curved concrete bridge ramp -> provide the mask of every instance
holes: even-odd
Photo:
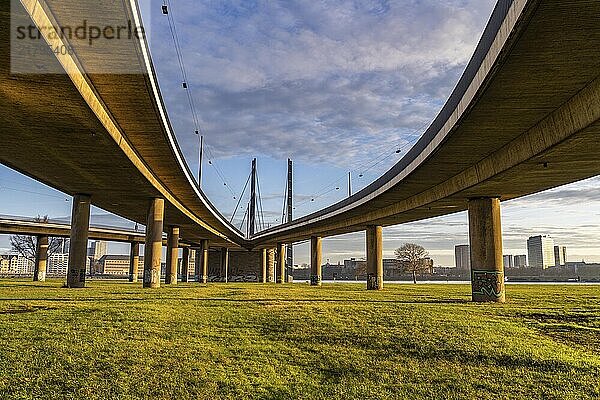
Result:
[[[3,146],[2,163],[11,167],[66,193],[90,195],[93,205],[146,225],[148,204],[151,198],[165,198],[164,226],[179,226],[182,237],[194,244],[208,238],[215,246],[239,247],[245,243],[242,233],[230,225],[197,187],[178,147],[161,99],[146,43],[134,36],[131,40],[102,40],[89,47],[89,39],[61,38],[46,28],[51,26],[56,34],[63,27],[77,28],[86,20],[87,26],[110,27],[127,27],[140,21],[136,1],[126,2],[109,0],[67,1],[23,1],[24,8],[10,10],[10,2],[3,2],[0,10],[3,47],[0,78],[0,111],[5,121],[0,128]],[[31,60],[49,70],[63,73],[23,73],[12,71],[9,47],[11,14],[21,14],[23,23],[30,23],[28,13],[38,27],[47,27],[41,31],[54,49],[67,47],[74,51],[56,55],[47,47]]]

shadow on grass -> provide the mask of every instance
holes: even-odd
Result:
[[[71,302],[107,302],[140,301],[169,301],[200,302],[250,303],[264,304],[283,303],[326,303],[355,304],[359,303],[370,304],[471,304],[471,301],[464,299],[424,299],[402,300],[351,299],[288,299],[266,298],[246,299],[224,298],[202,298],[180,297],[159,297],[130,297],[106,299],[104,298],[38,298],[0,298],[0,301],[34,301]]]
[[[16,283],[4,284],[0,284],[0,289],[5,289],[24,288],[33,289],[31,288],[45,289],[61,288],[61,283],[57,282],[53,284],[35,283],[31,282],[33,283]]]
[[[3,314],[17,314],[32,313],[37,311],[41,311],[55,309],[51,307],[39,306],[34,306],[26,305],[24,306],[18,306],[17,308],[13,308],[6,310],[0,310],[0,315]]]

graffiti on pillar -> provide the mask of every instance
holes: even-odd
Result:
[[[85,269],[72,268],[69,272],[71,276],[71,278],[70,282],[84,282],[85,280]]]
[[[378,280],[377,274],[369,273],[367,276],[367,288],[370,290],[378,290],[382,287],[380,277]]]
[[[143,280],[145,284],[150,284],[154,282],[160,282],[160,278],[159,271],[155,270],[144,270],[143,276]]]
[[[311,275],[310,278],[311,285],[316,286],[320,285],[321,281],[321,277],[318,275]]]
[[[504,282],[503,273],[499,271],[482,271],[474,270],[472,273],[472,290],[474,294],[499,298],[502,296],[504,288]]]

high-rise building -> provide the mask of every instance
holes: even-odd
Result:
[[[504,268],[513,268],[514,266],[514,259],[513,255],[503,255],[503,264]]]
[[[533,268],[546,269],[555,265],[554,252],[554,240],[548,235],[532,236],[528,239],[527,243],[529,266]]]
[[[527,256],[525,255],[515,255],[514,258],[514,267],[517,268],[523,268],[527,266]]]
[[[47,274],[57,276],[64,276],[67,274],[68,268],[69,253],[54,253],[48,257],[47,268]],[[90,257],[86,257],[86,271],[89,271],[90,267]]]
[[[96,241],[92,242],[88,252],[88,256],[93,257],[91,258],[95,261],[101,260],[100,259],[107,254],[107,242],[103,241]]]
[[[47,268],[47,275],[62,276],[67,275],[69,253],[54,253],[48,257]]]
[[[554,246],[554,252],[555,266],[563,266],[565,265],[567,260],[566,257],[566,247],[564,246]]]
[[[462,271],[466,271],[470,270],[471,266],[470,261],[470,245],[456,245],[455,248],[455,263],[456,269]]]

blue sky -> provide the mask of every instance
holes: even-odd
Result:
[[[490,0],[427,0],[219,1],[169,0],[178,32],[192,92],[208,148],[203,179],[205,192],[226,216],[230,216],[250,169],[251,159],[257,156],[266,223],[277,224],[281,217],[287,157],[295,162],[295,216],[301,216],[342,199],[347,193],[347,173],[352,170],[354,190],[362,188],[400,159],[443,105],[470,57],[496,1]],[[525,240],[532,234],[552,234],[560,244],[569,246],[570,260],[600,261],[600,243],[596,221],[600,212],[597,178],[505,204],[503,211],[505,253],[525,253]],[[198,168],[198,145],[166,16],[157,5],[144,14],[145,25],[151,24],[151,49],[163,96],[183,152],[193,172]],[[425,244],[438,264],[453,265],[453,244],[467,243],[467,217],[464,213],[383,230],[387,257],[406,240]],[[69,217],[71,203],[68,197],[1,166],[0,171],[0,213],[11,215]],[[363,233],[324,240],[325,258],[333,262],[364,255]],[[93,222],[109,224],[123,224],[100,210],[94,210]],[[308,262],[308,247],[299,245],[295,263]],[[8,247],[5,236],[0,239],[0,248]],[[123,251],[122,246],[111,245],[113,252]],[[226,178],[227,188],[216,169]]]

